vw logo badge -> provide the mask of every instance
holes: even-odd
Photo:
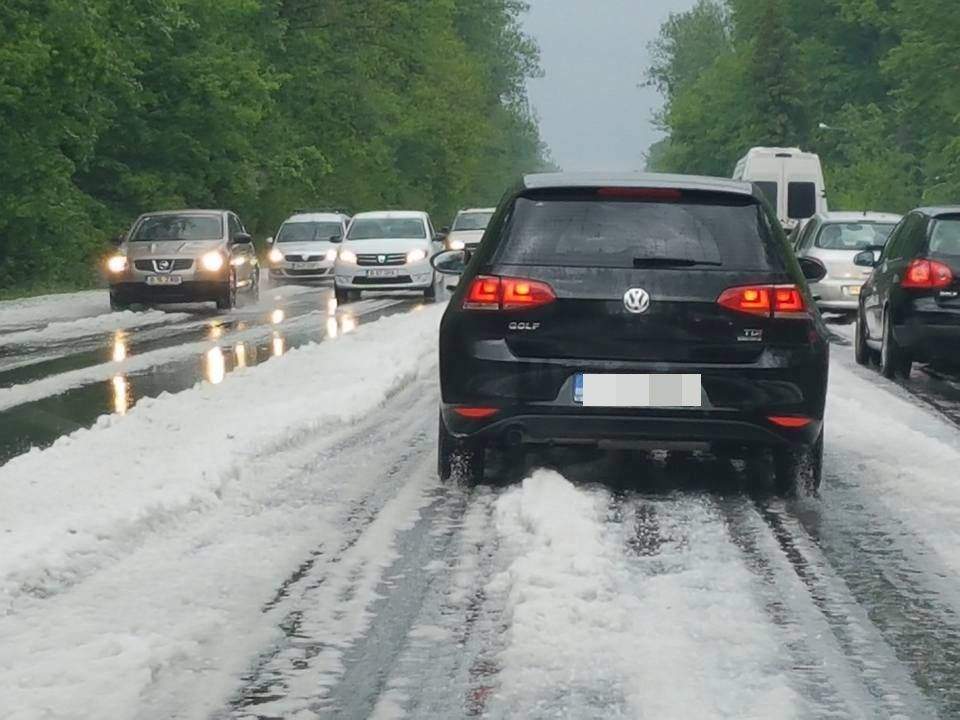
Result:
[[[625,307],[630,313],[637,314],[645,313],[649,309],[650,303],[650,296],[643,288],[630,288],[625,293],[623,297],[623,302]]]
[[[384,264],[386,261],[386,256],[384,255],[378,255],[377,259],[379,264]]]

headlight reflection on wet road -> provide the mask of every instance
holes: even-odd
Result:
[[[112,351],[112,358],[113,362],[123,362],[127,357],[127,346],[125,333],[121,331],[117,331],[114,336]]]
[[[241,342],[236,344],[234,351],[237,368],[244,368],[247,366],[246,349],[245,344]]]
[[[130,387],[124,375],[117,375],[112,379],[113,401],[113,406],[114,412],[120,415],[125,415],[130,406]]]
[[[272,347],[273,355],[277,357],[281,356],[285,350],[285,342],[283,336],[275,335],[272,341]]]
[[[213,384],[218,384],[222,382],[226,374],[225,359],[221,348],[215,347],[208,351],[206,355],[205,370],[206,379]]]

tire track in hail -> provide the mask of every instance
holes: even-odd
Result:
[[[748,564],[762,583],[771,613],[786,630],[803,696],[811,703],[815,717],[822,713],[854,718],[886,717],[919,719],[935,717],[923,694],[847,587],[796,521],[782,511],[783,500],[736,498],[719,504],[731,528],[731,536],[741,549]]]
[[[327,543],[321,543],[281,585],[273,598],[262,609],[265,614],[279,614],[277,625],[283,633],[283,640],[257,657],[250,672],[242,678],[242,687],[221,717],[247,717],[266,718],[279,716],[258,713],[257,706],[284,701],[291,677],[309,668],[310,660],[328,648],[326,641],[305,630],[314,596],[325,588],[332,572],[361,540],[380,515],[384,508],[402,487],[408,476],[420,466],[432,435],[432,414],[426,411],[436,403],[435,393],[425,391],[422,383],[416,383],[398,395],[397,400],[415,393],[414,401],[403,413],[396,415],[387,423],[372,422],[363,424],[325,454],[344,457],[342,472],[350,474],[352,462],[345,457],[359,447],[375,445],[390,461],[373,491],[352,502],[344,517],[346,525],[336,546],[328,551]],[[388,414],[392,402],[383,407]],[[394,457],[388,455],[395,450],[400,450]]]

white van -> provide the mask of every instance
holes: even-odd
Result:
[[[798,148],[753,147],[738,161],[732,179],[755,182],[766,196],[775,210],[787,233],[798,223],[819,213],[828,211],[823,173],[818,154],[804,152]]]

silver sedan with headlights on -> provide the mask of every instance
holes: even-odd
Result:
[[[267,243],[271,246],[268,253],[269,275],[272,284],[330,282],[333,278],[333,272],[338,248],[344,237],[349,219],[346,214],[335,212],[303,212],[294,215],[283,222],[275,238],[268,238]]]
[[[816,259],[823,263],[827,270],[825,277],[818,282],[809,284],[819,310],[825,312],[848,314],[856,313],[861,288],[872,270],[854,265],[854,257],[863,250],[881,251],[893,229],[901,218],[898,214],[868,212],[825,212],[816,214],[805,223],[797,236],[795,250],[798,258],[808,257]]]
[[[442,240],[435,231],[428,214],[420,211],[382,211],[362,213],[353,217],[348,228],[346,238],[339,251],[335,268],[335,287],[337,302],[342,303],[357,298],[362,290],[408,290],[421,291],[426,298],[436,297],[436,274],[430,263],[432,256],[443,250]]]
[[[224,210],[181,210],[148,213],[140,216],[125,237],[121,238],[117,250],[107,261],[111,308],[115,310],[124,309],[131,304],[215,302],[219,309],[228,309],[235,306],[239,292],[245,292],[254,298],[258,298],[260,267],[251,237],[235,213]]]

